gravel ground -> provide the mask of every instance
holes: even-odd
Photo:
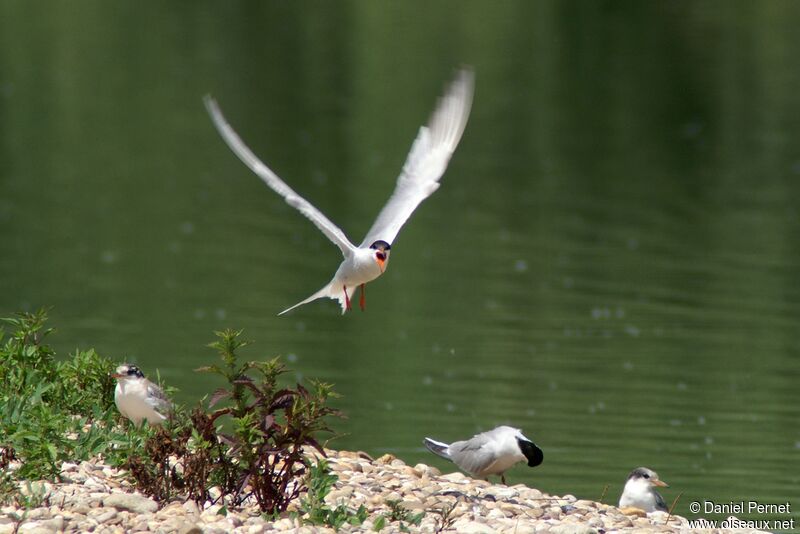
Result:
[[[339,532],[367,532],[383,521],[383,532],[398,532],[405,528],[412,532],[503,533],[530,534],[534,533],[577,534],[624,532],[690,532],[686,518],[658,512],[647,515],[588,500],[580,500],[571,495],[553,496],[523,485],[505,486],[472,479],[458,472],[443,475],[435,468],[420,463],[412,468],[390,454],[374,460],[364,453],[328,450],[330,468],[340,478],[325,501],[332,507],[342,504],[354,510],[363,504],[370,516],[360,525],[344,525]],[[26,510],[8,506],[0,508],[0,534],[14,533],[93,532],[101,533],[152,532],[195,534],[286,532],[335,532],[332,528],[309,525],[288,516],[272,522],[264,519],[254,505],[248,505],[221,516],[219,504],[199,507],[193,502],[175,501],[160,508],[154,501],[134,491],[125,473],[98,462],[84,462],[80,464],[65,463],[62,472],[65,482],[39,484],[43,492],[41,506]],[[391,520],[388,501],[398,501],[411,514],[425,513],[418,526]],[[757,532],[761,531],[716,529],[704,532]],[[20,491],[27,493],[29,488],[23,484]]]

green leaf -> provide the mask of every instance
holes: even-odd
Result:
[[[416,514],[412,514],[408,516],[407,521],[411,524],[417,526],[419,525],[426,514],[426,513],[427,512],[423,511]]]
[[[58,450],[57,450],[55,445],[51,443],[47,443],[46,446],[48,452],[50,457],[51,462],[55,462],[57,460],[58,456]]]

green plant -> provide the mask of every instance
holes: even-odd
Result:
[[[190,423],[178,421],[159,429],[148,440],[144,454],[132,456],[129,466],[141,489],[160,501],[168,500],[173,488],[185,488],[191,497],[199,501],[208,500],[211,486],[219,488],[221,497],[228,505],[238,506],[252,496],[263,513],[271,515],[280,513],[305,490],[306,458],[303,447],[313,447],[324,455],[324,450],[316,436],[322,432],[331,432],[326,420],[330,416],[340,416],[339,412],[327,406],[328,400],[335,396],[330,385],[312,381],[310,389],[298,384],[293,388],[278,387],[279,377],[288,371],[277,358],[264,362],[238,362],[237,350],[249,344],[240,339],[241,331],[227,330],[215,333],[219,339],[209,345],[219,352],[223,364],[200,367],[198,371],[218,374],[227,381],[228,387],[217,389],[208,400],[208,412],[198,409],[193,412]],[[180,468],[169,464],[169,458],[174,458]],[[214,409],[219,404],[224,402],[228,405]]]
[[[44,340],[53,330],[44,328],[47,318],[47,312],[43,309],[33,313],[21,312],[14,317],[1,319],[10,325],[13,329],[0,350],[0,382],[5,393],[21,392],[32,372],[39,374],[42,381],[53,383],[56,377],[56,368],[54,358],[54,351],[48,346],[44,344]],[[0,330],[0,341],[5,337],[5,332]]]
[[[339,478],[330,471],[327,461],[321,458],[316,464],[310,465],[306,479],[307,489],[307,494],[301,501],[299,509],[305,521],[311,524],[328,526],[337,529],[345,524],[360,525],[368,518],[368,510],[362,505],[354,511],[343,503],[338,503],[333,509],[325,503],[325,499]]]
[[[288,371],[278,358],[263,362],[249,361],[238,366],[235,351],[248,343],[239,340],[242,331],[227,330],[217,333],[219,340],[209,345],[218,350],[226,367],[209,366],[198,370],[220,374],[229,382],[230,389],[222,388],[216,391],[209,402],[209,408],[226,399],[230,399],[234,405],[214,411],[211,415],[212,422],[222,417],[231,418],[233,434],[221,436],[230,446],[239,470],[238,485],[232,493],[233,502],[237,504],[250,495],[254,496],[262,511],[267,513],[282,512],[304,489],[302,482],[306,468],[303,447],[311,446],[324,455],[324,450],[315,436],[321,432],[331,432],[326,420],[328,416],[340,416],[339,412],[327,406],[327,401],[335,396],[330,385],[311,381],[311,391],[298,383],[294,389],[278,387],[278,378]]]
[[[17,480],[58,479],[64,461],[76,462],[102,456],[113,465],[124,465],[130,453],[143,447],[152,429],[122,429],[117,423],[119,415],[113,403],[114,379],[109,375],[115,366],[112,361],[97,354],[94,350],[76,351],[63,361],[56,361],[54,352],[44,341],[54,330],[46,328],[47,314],[43,309],[33,313],[23,313],[1,320],[11,326],[10,333],[0,330],[0,466],[4,471],[0,486],[0,500],[8,502],[7,496],[16,486]],[[8,471],[11,460],[19,460],[15,470]]]
[[[223,494],[229,494],[236,485],[236,467],[233,459],[228,453],[228,446],[217,438],[217,432],[209,415],[198,406],[186,417],[182,411],[175,411],[170,421],[158,427],[151,427],[139,446],[131,444],[127,449],[130,453],[124,466],[132,475],[139,489],[159,502],[166,502],[181,493],[201,504],[211,499],[211,488],[216,486],[222,489]]]
[[[329,384],[311,381],[309,386],[279,387],[278,383],[287,370],[277,358],[264,362],[237,362],[237,351],[248,344],[240,339],[241,331],[228,330],[217,333],[218,340],[210,345],[218,351],[223,363],[199,369],[223,376],[228,387],[215,390],[204,409],[201,405],[189,413],[177,406],[171,418],[160,427],[119,425],[120,417],[113,403],[114,380],[110,376],[114,363],[92,351],[76,351],[63,362],[56,361],[54,352],[44,341],[54,331],[46,327],[47,313],[43,309],[35,313],[21,313],[1,321],[11,326],[8,333],[0,327],[0,503],[13,502],[20,494],[19,480],[59,479],[62,464],[102,457],[111,464],[128,468],[139,489],[162,503],[182,494],[201,503],[212,499],[212,493],[227,506],[238,506],[252,496],[266,516],[276,517],[306,489],[306,483],[319,484],[316,477],[307,478],[306,448],[313,448],[325,456],[318,435],[331,432],[326,419],[341,415],[327,404],[336,395]],[[328,519],[333,524],[367,517],[364,507],[353,513],[342,507],[334,509]],[[38,494],[31,490],[22,505],[36,504]],[[314,471],[323,482],[322,471]]]
[[[4,466],[0,463],[0,505],[5,505],[15,501],[15,499],[19,492],[18,484],[7,470],[8,464]],[[6,451],[4,448],[4,454]]]
[[[24,485],[24,490],[19,492],[16,498],[16,502],[18,506],[27,510],[40,507],[44,505],[50,505],[49,493],[45,485],[40,482],[36,482],[26,481]]]
[[[170,462],[170,457],[185,458],[187,454],[187,440],[182,432],[164,426],[152,427],[147,426],[145,431],[149,431],[142,447],[138,449],[130,444],[126,448],[131,452],[124,466],[131,474],[140,490],[145,493],[152,496],[157,502],[164,502],[170,500],[179,491],[185,488],[184,478]]]
[[[453,514],[457,505],[456,503],[449,504],[445,503],[441,508],[435,509],[431,511],[439,516],[435,521],[434,526],[434,532],[437,533],[450,529],[453,525],[456,518]]]
[[[93,352],[76,352],[66,361],[56,362],[54,351],[45,343],[45,339],[53,330],[45,327],[47,315],[44,309],[34,313],[21,313],[14,317],[1,320],[13,327],[9,335],[0,330],[0,451],[19,460],[19,468],[12,473],[15,479],[54,479],[59,477],[61,465],[64,461],[86,460],[108,450],[115,412],[112,403],[113,383],[108,375],[113,363]]]
[[[410,532],[408,525],[419,526],[425,515],[425,511],[414,513],[404,507],[400,500],[386,500],[385,503],[389,509],[388,513],[381,514],[376,520],[374,524],[374,530],[379,531],[384,528],[387,522],[399,522],[398,528],[402,532]]]
[[[76,350],[68,360],[58,364],[57,369],[58,378],[54,392],[62,401],[62,407],[67,411],[74,414],[91,414],[102,419],[109,410],[116,414],[116,409],[113,404],[113,394],[115,386],[115,381],[111,375],[115,368],[114,362],[99,355],[91,349],[83,352]],[[97,411],[98,406],[101,410]]]

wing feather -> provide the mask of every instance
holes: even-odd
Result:
[[[228,123],[215,100],[207,94],[204,98],[204,103],[215,126],[222,137],[234,153],[268,186],[284,198],[287,203],[296,209],[306,217],[335,244],[339,247],[345,257],[351,255],[355,247],[348,239],[340,228],[333,223],[320,211],[294,191],[260,160],[251,151]]]
[[[661,494],[656,491],[654,492],[655,502],[655,510],[661,511],[668,512],[669,510],[668,506]]]
[[[490,446],[489,441],[485,435],[480,434],[468,440],[454,443],[450,445],[450,454],[453,461],[462,469],[474,475],[480,476],[485,471],[497,460]]]
[[[471,108],[474,83],[474,72],[470,69],[463,69],[458,74],[446,93],[440,100],[427,126],[421,127],[407,158],[393,193],[368,232],[360,247],[367,247],[379,239],[392,244],[400,229],[419,204],[439,187],[439,180],[445,171],[451,157],[462,136]]]
[[[172,405],[170,401],[162,389],[148,380],[146,384],[147,390],[147,394],[146,401],[151,407],[163,415],[171,411]]]

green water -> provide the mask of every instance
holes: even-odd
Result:
[[[792,2],[179,2],[164,4],[11,1],[0,4],[0,312],[52,306],[53,344],[61,354],[90,346],[117,360],[132,360],[181,389],[178,400],[191,404],[218,384],[191,371],[216,356],[205,346],[215,330],[236,326],[257,343],[244,355],[252,359],[283,354],[298,375],[335,382],[347,420],[334,425],[346,434],[333,445],[451,468],[421,448],[424,435],[452,441],[503,423],[518,426],[544,449],[545,462],[534,470],[519,465],[506,477],[553,493],[592,498],[615,502],[628,471],[645,464],[673,486],[662,493],[669,503],[683,491],[676,511],[687,516],[691,500],[787,502],[800,509],[800,210],[800,4]],[[474,66],[477,77],[473,114],[439,191],[421,205],[394,243],[391,267],[369,287],[368,310],[340,316],[335,302],[317,301],[280,318],[275,314],[326,284],[341,259],[338,249],[247,170],[218,137],[201,103],[211,92],[247,143],[284,179],[359,242],[390,192],[418,127],[426,120],[445,83],[462,63]]]

